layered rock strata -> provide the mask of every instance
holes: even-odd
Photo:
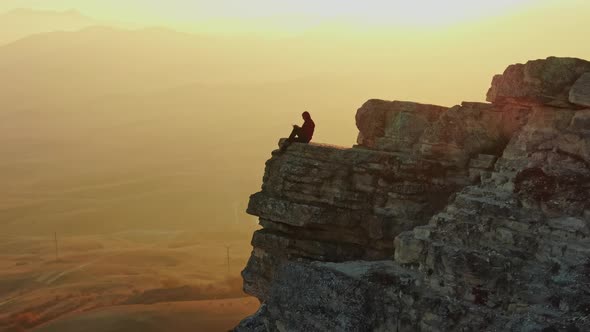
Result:
[[[245,290],[263,303],[257,314],[241,322],[238,331],[590,331],[590,111],[584,98],[589,95],[585,77],[590,74],[590,62],[566,58],[551,58],[509,67],[503,75],[495,77],[487,98],[493,103],[467,103],[451,108],[403,102],[369,101],[357,112],[358,145],[351,149],[317,145],[294,144],[283,154],[275,152],[268,162],[261,192],[252,196],[248,212],[260,217],[262,229],[254,234],[252,257],[243,273]]]
[[[259,217],[263,229],[254,233],[252,244],[255,249],[243,274],[246,291],[262,300],[266,300],[276,267],[288,260],[302,259],[333,262],[388,259],[393,253],[393,240],[396,235],[426,222],[435,213],[444,207],[450,195],[469,183],[469,173],[464,170],[452,169],[435,162],[418,158],[410,155],[386,153],[365,149],[343,149],[313,144],[309,145],[295,144],[282,155],[276,154],[267,164],[262,191],[251,197],[248,212]]]

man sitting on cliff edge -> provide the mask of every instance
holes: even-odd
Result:
[[[312,119],[310,113],[306,111],[302,113],[302,117],[304,120],[304,124],[300,127],[296,125],[293,125],[293,129],[289,137],[283,144],[280,149],[280,152],[283,153],[293,142],[302,143],[309,143],[312,139],[315,128],[315,124]]]

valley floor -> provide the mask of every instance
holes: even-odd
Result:
[[[58,237],[58,256],[56,260],[54,237],[0,237],[0,331],[69,331],[82,324],[89,331],[108,331],[105,326],[112,326],[115,331],[132,331],[140,327],[144,331],[181,331],[192,326],[192,330],[221,331],[226,331],[258,308],[258,301],[242,293],[242,281],[239,274],[251,251],[248,234],[189,232],[140,231],[118,233],[107,235]],[[226,245],[230,248],[228,261]],[[164,327],[175,325],[174,329]]]

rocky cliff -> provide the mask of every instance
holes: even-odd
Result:
[[[253,235],[253,254],[243,273],[245,291],[259,298],[262,304],[257,314],[244,320],[235,331],[590,331],[590,62],[569,58],[550,58],[511,66],[501,75],[494,77],[486,103],[467,103],[450,108],[406,102],[370,100],[359,109],[355,120],[359,129],[358,145],[349,149],[317,144],[294,144],[282,155],[276,150],[267,164],[261,192],[251,196],[248,212],[259,217],[262,228]]]

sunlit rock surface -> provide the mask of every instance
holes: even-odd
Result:
[[[590,112],[578,98],[589,93],[577,83],[590,69],[590,63],[577,59],[551,58],[508,67],[503,76],[494,78],[488,97],[492,103],[467,103],[451,108],[403,102],[369,101],[358,110],[359,145],[351,149],[319,145],[293,144],[283,155],[275,151],[266,166],[262,191],[252,196],[248,212],[259,217],[263,229],[253,234],[253,254],[243,273],[245,290],[263,302],[258,314],[244,320],[235,331],[590,331]]]
[[[356,118],[356,123],[359,130],[359,135],[357,141],[359,145],[384,151],[411,151],[418,142],[419,139],[426,128],[443,114],[448,109],[445,107],[408,102],[375,100],[369,100],[357,111]]]
[[[503,104],[510,103],[530,105],[544,104],[554,106],[569,108],[573,105],[569,102],[570,90],[576,81],[585,73],[590,72],[590,62],[575,58],[563,58],[551,57],[544,60],[538,60],[530,61],[525,64],[517,64],[509,66],[503,74],[495,76],[487,96],[487,100],[495,104]]]

